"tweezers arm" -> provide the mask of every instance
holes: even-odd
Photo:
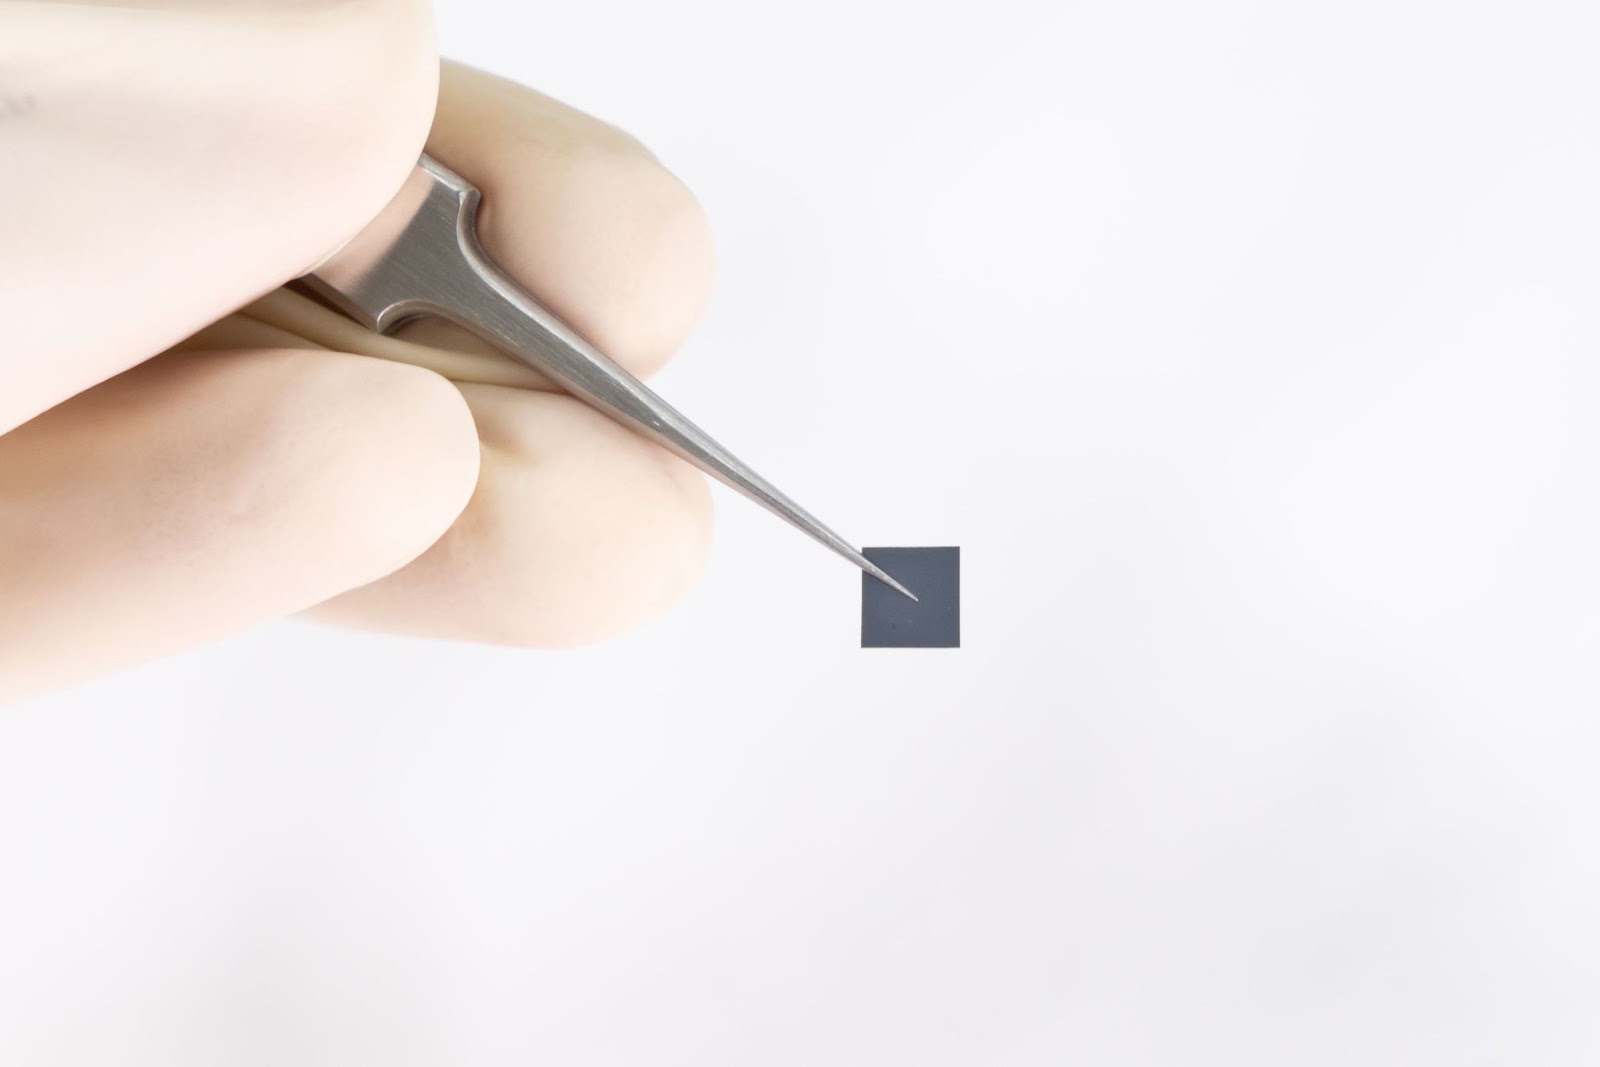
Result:
[[[480,194],[471,183],[430,157],[424,156],[383,213],[345,247],[295,284],[374,330],[387,334],[409,319],[431,315],[453,321],[516,360],[540,371],[578,398],[726,484],[886,583],[912,595],[828,527],[754,472],[618,364],[600,352],[502,272],[479,244],[476,223]]]
[[[462,251],[478,282],[475,293],[453,286],[449,291],[461,293],[460,306],[448,306],[440,300],[431,312],[453,321],[516,360],[542,372],[572,394],[726,484],[801,529],[854,559],[857,551],[783,493],[755,473],[623,367],[599,351],[503,273],[482,250],[470,228],[461,233]]]

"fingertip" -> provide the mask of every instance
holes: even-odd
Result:
[[[459,521],[422,557],[397,573],[321,605],[310,613],[314,618],[365,628],[531,648],[565,648],[591,644],[625,633],[663,614],[687,594],[702,572],[709,553],[712,522],[710,493],[700,472],[566,396],[486,386],[463,388],[487,445],[478,489]]]
[[[427,369],[362,356],[344,355],[325,361],[315,392],[339,425],[327,442],[326,479],[308,488],[301,506],[323,536],[322,553],[343,563],[328,595],[374,581],[400,568],[422,554],[447,531],[468,504],[477,482],[482,454],[471,412],[459,391],[445,378]]]
[[[441,82],[440,105],[428,150],[477,184],[484,196],[478,224],[485,247],[518,281],[595,345],[640,378],[654,373],[676,353],[709,302],[715,270],[714,238],[705,210],[687,186],[632,136],[600,120],[525,87],[459,65],[445,65]]]

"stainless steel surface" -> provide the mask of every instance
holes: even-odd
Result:
[[[379,217],[333,257],[299,280],[300,285],[375,331],[385,334],[418,315],[439,316],[461,325],[510,356],[537,369],[586,402],[762,505],[870,574],[914,600],[916,596],[866,558],[849,543],[754,472],[610,358],[599,352],[498,268],[480,246],[475,226],[480,193],[471,183],[425,154],[399,193]]]

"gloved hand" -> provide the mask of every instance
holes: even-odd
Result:
[[[294,614],[379,630],[534,646],[561,646],[603,639],[664,611],[699,573],[709,546],[710,496],[701,474],[447,323],[423,322],[383,339],[279,286],[330,255],[381,210],[424,148],[483,189],[482,236],[489,253],[544,303],[635,374],[646,375],[671,357],[706,301],[713,264],[708,228],[694,197],[637,142],[623,132],[519,85],[436,60],[427,5],[410,0],[151,0],[153,7],[14,2],[0,5],[0,701],[42,691]]]

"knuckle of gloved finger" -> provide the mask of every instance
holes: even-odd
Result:
[[[640,376],[652,374],[668,362],[689,335],[709,299],[714,277],[715,253],[712,231],[703,206],[686,185],[647,152],[605,144],[573,156],[553,202],[541,208],[563,232],[551,233],[552,244],[575,269],[571,277],[585,279],[581,290],[566,295],[568,303],[598,346]]]

